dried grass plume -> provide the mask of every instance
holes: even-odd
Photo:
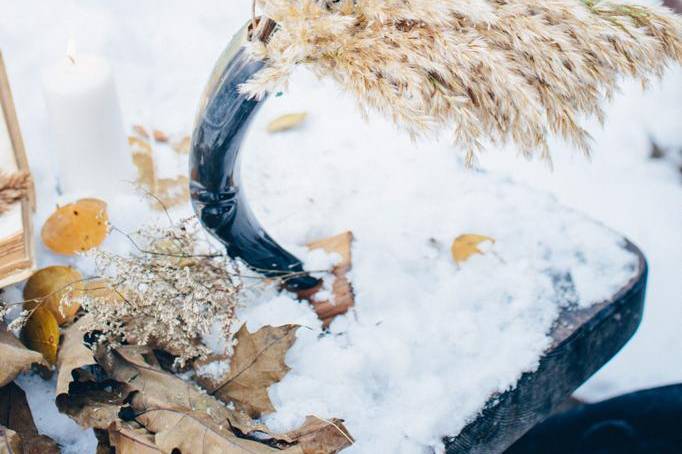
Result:
[[[528,156],[538,153],[548,158],[547,136],[554,133],[588,153],[590,136],[580,125],[581,116],[594,115],[603,119],[602,101],[611,97],[621,76],[634,77],[645,83],[653,76],[660,76],[668,63],[682,61],[682,20],[667,8],[629,5],[590,0],[257,0],[263,14],[277,22],[279,27],[267,44],[255,41],[250,48],[254,56],[270,63],[240,89],[256,97],[284,86],[295,65],[306,64],[320,77],[331,77],[356,96],[361,106],[378,110],[415,135],[450,129],[455,143],[464,146],[470,159],[486,139],[499,144],[514,142]]]
[[[7,212],[13,204],[27,196],[29,188],[31,187],[31,175],[27,172],[6,173],[0,170],[0,214]]]

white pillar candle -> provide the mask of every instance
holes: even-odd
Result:
[[[71,41],[66,55],[63,59],[43,71],[43,86],[56,154],[60,187],[63,193],[75,193],[95,196],[113,194],[126,187],[130,188],[131,172],[130,156],[120,108],[110,64],[103,57],[75,55]]]

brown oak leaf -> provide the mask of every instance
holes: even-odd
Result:
[[[230,369],[226,376],[215,382],[202,382],[209,392],[225,402],[232,402],[238,408],[255,418],[259,417],[263,414],[273,412],[274,408],[268,396],[268,390],[271,385],[281,380],[289,370],[284,360],[286,354],[295,340],[295,333],[299,326],[291,325],[286,325],[278,327],[266,326],[251,334],[244,324],[236,335],[237,343],[230,364]]]
[[[348,447],[354,443],[354,440],[344,425],[342,420],[335,418],[328,420],[323,419],[316,416],[307,416],[303,425],[299,428],[283,434],[278,434],[277,438],[285,441],[288,443],[294,443],[301,448],[303,454],[335,454]]]

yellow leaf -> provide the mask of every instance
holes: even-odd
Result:
[[[164,143],[168,142],[169,138],[168,134],[167,134],[163,131],[154,129],[156,130],[153,130],[153,137],[155,141],[155,142]]]
[[[481,243],[488,241],[495,244],[495,239],[484,235],[474,234],[463,234],[454,239],[451,248],[452,256],[456,263],[462,263],[469,259],[474,254],[484,254],[478,247]]]
[[[79,300],[83,286],[81,273],[73,268],[65,266],[51,266],[42,269],[33,274],[27,282],[23,293],[25,302],[23,307],[29,311],[39,305],[46,307],[52,312],[60,326],[72,320],[80,307]]]
[[[72,255],[78,252],[83,252],[98,246],[103,242],[107,235],[108,216],[106,209],[106,203],[97,199],[82,199],[74,203],[69,204],[57,209],[46,221],[41,232],[41,236],[46,246],[55,253],[65,255]]]
[[[267,128],[267,132],[273,133],[285,131],[296,127],[302,124],[307,117],[307,113],[303,112],[304,113],[293,113],[284,115],[277,118],[270,122]]]
[[[40,306],[33,312],[23,328],[22,333],[22,337],[27,347],[38,352],[42,353],[44,358],[51,364],[56,363],[60,334],[59,327],[56,318],[47,307]]]

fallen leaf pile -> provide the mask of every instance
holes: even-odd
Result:
[[[340,420],[326,421],[316,417],[308,417],[303,426],[290,433],[276,434],[242,410],[269,412],[273,408],[263,404],[268,386],[279,379],[264,379],[269,368],[279,377],[287,372],[282,359],[292,342],[296,327],[290,326],[264,328],[253,335],[244,330],[236,349],[233,362],[239,369],[228,377],[226,383],[238,383],[237,391],[230,387],[221,396],[229,405],[191,383],[162,368],[156,352],[146,347],[125,346],[112,350],[105,347],[98,348],[94,354],[83,344],[83,334],[75,324],[65,335],[65,341],[59,355],[58,395],[57,402],[61,411],[68,414],[84,427],[91,427],[108,433],[103,442],[120,453],[132,452],[229,453],[264,453],[315,454],[336,453],[352,443],[352,438]],[[244,390],[262,390],[250,396],[238,392]],[[242,378],[234,380],[237,374]]]
[[[84,332],[90,315],[86,314],[65,328],[56,360],[57,372],[56,407],[83,427],[95,429],[101,444],[97,452],[131,453],[240,453],[335,454],[354,443],[342,420],[308,416],[301,427],[286,433],[275,433],[253,418],[275,411],[268,397],[268,387],[282,379],[288,371],[284,357],[294,341],[297,326],[264,327],[252,334],[243,326],[237,336],[238,342],[231,360],[230,372],[213,383],[202,380],[195,382],[180,378],[162,366],[158,356],[162,353],[145,346],[123,346],[113,349],[103,345],[89,343],[93,334]],[[45,364],[41,355],[25,348],[18,339],[6,331],[0,331],[0,376],[5,387],[0,390],[0,440],[4,440],[11,453],[49,453],[60,452],[53,441],[37,433],[22,391],[12,381],[17,374],[36,364]],[[55,350],[44,351],[36,346],[51,363]],[[52,314],[46,306],[41,306],[33,313]],[[60,333],[55,318],[50,325]]]
[[[153,130],[151,134],[143,126],[137,125],[133,127],[134,134],[127,139],[131,150],[133,163],[137,171],[136,183],[142,188],[152,194],[154,199],[152,206],[157,209],[171,208],[189,201],[189,181],[186,175],[179,175],[174,178],[165,178],[159,177],[157,169],[157,153],[174,153],[178,155],[185,155],[189,154],[190,139],[188,135],[176,140],[171,140],[170,136],[161,130]]]
[[[97,333],[88,333],[92,314],[83,314],[77,302],[83,292],[89,291],[91,283],[85,284],[77,270],[66,267],[50,267],[39,271],[27,282],[25,310],[29,315],[21,335],[29,350],[9,331],[0,330],[0,377],[10,399],[12,412],[22,415],[20,424],[13,419],[0,420],[0,437],[13,453],[50,453],[59,451],[53,441],[36,433],[27,405],[13,403],[23,397],[22,391],[11,382],[17,374],[37,366],[57,365],[56,407],[80,425],[95,430],[100,443],[98,453],[240,453],[335,454],[354,443],[342,420],[307,416],[302,426],[287,433],[275,433],[256,419],[275,410],[268,394],[271,385],[280,381],[290,371],[283,358],[294,343],[298,325],[265,326],[252,333],[243,325],[236,335],[236,345],[231,356],[229,370],[222,376],[209,378],[196,373],[193,378],[180,378],[163,362],[168,353],[147,346],[123,345],[115,348],[96,342]],[[60,308],[66,303],[68,315]]]
[[[40,352],[46,361],[51,365],[56,363],[60,337],[60,330],[56,318],[46,306],[41,306],[33,310],[22,330],[22,339],[29,349]]]

